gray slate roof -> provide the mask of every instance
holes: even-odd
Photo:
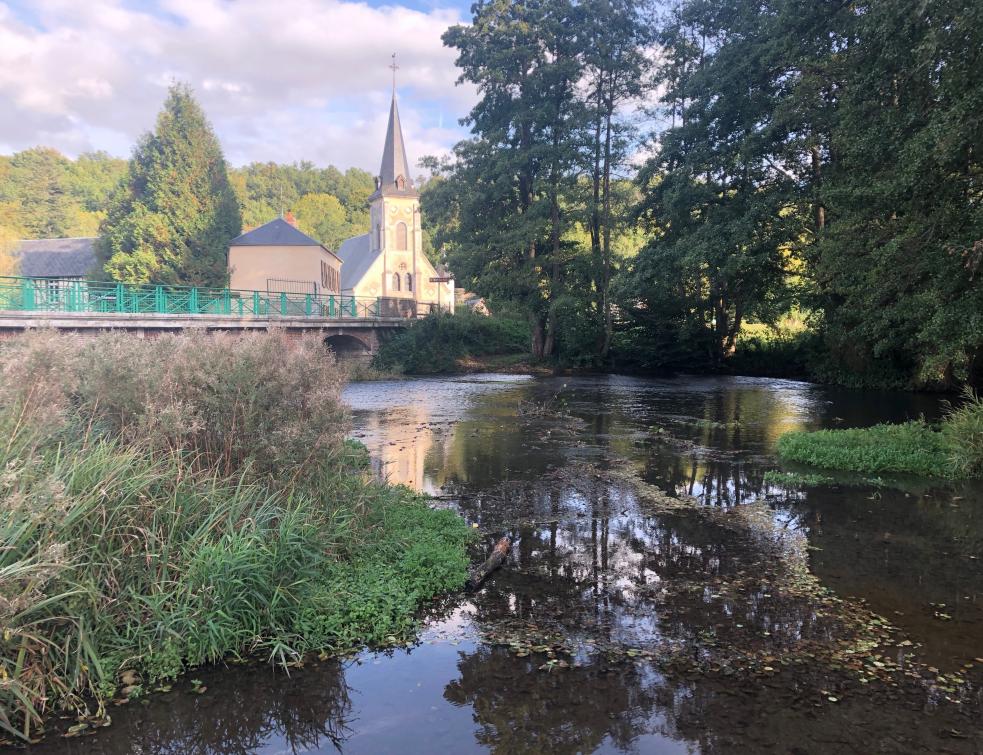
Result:
[[[237,237],[229,242],[229,246],[322,246],[321,243],[303,233],[282,218],[277,218],[267,223]]]
[[[346,239],[341,245],[337,254],[342,259],[341,274],[341,287],[342,291],[350,290],[360,281],[373,263],[381,254],[381,249],[374,252],[370,250],[369,233]]]
[[[98,239],[94,237],[68,238],[25,240],[19,242],[13,253],[19,259],[19,274],[26,277],[46,277],[51,278],[64,277],[79,278],[84,277],[94,268],[96,261],[95,244]]]
[[[391,105],[382,161],[379,177],[379,186],[374,196],[380,195],[415,196],[417,193],[413,187],[401,127],[395,93],[394,91]],[[396,181],[399,176],[403,177],[405,181],[403,191],[397,188]]]

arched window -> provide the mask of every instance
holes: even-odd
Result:
[[[402,191],[405,187],[405,178],[401,175],[396,178],[396,184],[397,190]]]
[[[413,277],[411,273],[406,273],[405,277],[406,283],[406,291],[413,292]]]
[[[392,285],[394,291],[400,291],[400,276],[398,273],[394,273],[393,278],[393,287]]]
[[[407,227],[405,223],[401,222],[396,225],[396,250],[407,250]]]

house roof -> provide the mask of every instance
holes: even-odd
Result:
[[[64,238],[25,240],[19,242],[13,253],[19,262],[19,274],[26,277],[45,277],[52,278],[65,277],[78,278],[85,277],[94,267],[96,262],[95,245],[97,237],[82,237],[80,238]]]
[[[341,245],[338,251],[338,255],[342,261],[341,272],[341,287],[342,291],[353,289],[359,282],[382,252],[378,250],[373,252],[370,248],[369,233],[346,239]]]
[[[395,92],[394,90],[392,99],[380,173],[378,178],[379,184],[373,196],[417,196],[410,173],[406,151],[402,133]],[[404,179],[403,188],[398,187],[397,180],[400,176]]]
[[[229,242],[229,246],[323,246],[320,242],[303,233],[282,218],[277,218],[269,222],[239,236]]]

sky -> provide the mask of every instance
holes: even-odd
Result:
[[[378,173],[392,88],[391,54],[396,51],[399,109],[410,159],[447,152],[467,131],[458,123],[477,98],[471,85],[456,85],[455,51],[444,48],[439,37],[450,26],[468,20],[470,0],[405,0],[401,4],[339,0],[0,0],[0,155],[39,145],[54,147],[72,157],[97,149],[122,157],[129,156],[138,137],[152,128],[169,86],[174,81],[189,83],[213,125],[228,159],[236,167],[254,161],[294,162],[306,159],[320,166],[357,167]]]

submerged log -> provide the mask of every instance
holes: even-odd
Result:
[[[502,537],[495,545],[489,558],[477,568],[473,570],[467,582],[467,586],[472,589],[476,589],[489,575],[503,563],[507,556],[511,545],[510,539]]]

